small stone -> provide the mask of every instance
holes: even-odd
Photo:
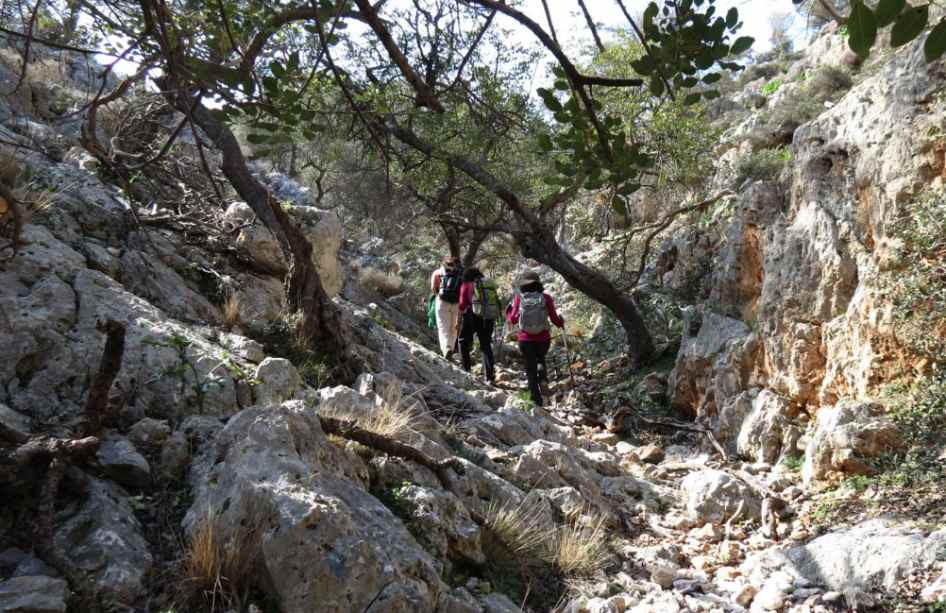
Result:
[[[742,576],[742,572],[737,568],[729,566],[725,566],[717,569],[715,576],[718,581],[731,581]]]
[[[191,459],[190,446],[187,438],[184,433],[180,431],[176,431],[170,436],[162,447],[160,456],[159,473],[164,480],[171,481],[181,478],[184,476]]]
[[[776,611],[780,609],[784,606],[786,599],[786,593],[773,582],[769,581],[762,588],[755,596],[753,603],[764,610],[772,611]]]
[[[102,469],[109,478],[122,485],[139,489],[151,486],[151,477],[150,466],[147,461],[134,447],[128,439],[115,435],[110,435],[103,440],[97,452],[96,457]]]
[[[834,603],[840,601],[843,595],[837,591],[831,591],[824,593],[821,597],[822,602],[829,603]]]
[[[650,464],[657,464],[664,460],[665,454],[662,448],[655,445],[647,445],[637,450],[637,454],[642,462]]]
[[[690,535],[693,537],[706,542],[717,542],[721,540],[723,536],[723,530],[718,524],[708,523],[700,528],[691,530]]]
[[[591,439],[596,442],[602,444],[609,445],[613,445],[617,444],[621,440],[617,434],[608,432],[600,432],[592,435]]]
[[[745,584],[734,594],[734,599],[736,603],[744,607],[748,607],[755,597],[758,592],[757,588],[749,584]]]
[[[720,543],[717,548],[717,556],[721,564],[737,564],[743,557],[743,552],[739,544],[731,540],[727,540]]]
[[[651,575],[651,581],[665,589],[670,588],[673,584],[677,576],[678,569],[673,565],[666,563],[662,563],[658,561],[648,565],[648,570]]]
[[[615,446],[615,452],[619,455],[623,456],[632,455],[636,458],[638,457],[636,453],[635,448],[630,444],[625,441],[618,441]]]
[[[144,418],[133,425],[128,432],[128,438],[140,451],[154,451],[167,439],[171,431],[166,420],[160,420],[149,418]]]
[[[616,613],[624,613],[633,601],[630,595],[631,594],[624,593],[615,595],[608,599],[608,603]]]

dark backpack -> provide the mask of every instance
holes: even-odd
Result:
[[[544,295],[542,292],[523,292],[520,296],[520,317],[519,321],[520,329],[531,334],[538,334],[549,329],[548,313]]]
[[[462,277],[463,271],[462,267],[445,269],[441,276],[439,297],[442,301],[450,303],[458,303],[460,296],[460,289],[462,282]]]

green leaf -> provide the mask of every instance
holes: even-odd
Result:
[[[556,90],[564,91],[568,91],[570,89],[570,85],[568,81],[564,79],[559,79],[555,81],[554,86]]]
[[[891,39],[890,43],[893,48],[899,47],[913,41],[923,30],[928,22],[929,12],[929,5],[922,5],[924,6],[911,7],[902,12],[895,22],[891,32]]]
[[[726,26],[731,29],[738,23],[739,15],[738,10],[735,6],[729,9],[726,18]]]
[[[877,23],[873,12],[860,0],[854,0],[848,22],[848,43],[850,48],[860,56],[865,57],[869,54],[871,47],[876,43],[877,29]]]
[[[933,61],[939,59],[946,51],[946,18],[945,18],[932,28],[924,45],[924,51],[927,61]]]
[[[906,0],[879,0],[875,9],[875,16],[877,25],[880,29],[893,23],[906,5]]]
[[[708,100],[712,100],[720,97],[721,95],[718,90],[707,90],[703,92],[704,99]]]
[[[637,73],[644,76],[649,75],[653,72],[656,66],[656,63],[650,55],[645,54],[637,60],[631,62],[631,65]]]
[[[684,106],[690,106],[697,103],[702,97],[701,93],[697,92],[698,93],[692,93],[686,96],[683,101]]]
[[[663,80],[658,77],[653,77],[650,81],[649,89],[651,94],[655,97],[659,97],[663,94],[665,89]]]
[[[547,108],[554,112],[562,111],[562,105],[551,90],[544,88],[540,88],[536,91]]]
[[[702,80],[705,84],[710,84],[718,82],[722,77],[721,73],[711,73],[704,76]]]
[[[752,46],[756,39],[748,36],[743,37],[737,38],[730,48],[730,53],[734,55],[738,55],[748,50]]]
[[[551,138],[548,134],[539,134],[538,138],[537,138],[540,149],[545,152],[550,152],[554,149],[554,145]]]

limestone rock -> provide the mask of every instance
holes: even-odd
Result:
[[[774,464],[782,453],[784,434],[789,425],[790,406],[787,400],[768,390],[762,390],[753,398],[751,410],[740,428],[736,446],[739,455],[750,460]]]
[[[161,448],[160,459],[158,470],[160,477],[167,481],[172,481],[183,477],[191,460],[190,445],[186,437],[182,431],[178,430],[167,439]]]
[[[663,449],[655,445],[647,445],[637,449],[637,454],[641,462],[652,464],[657,464],[664,460],[665,455]]]
[[[742,517],[759,518],[761,510],[761,501],[753,491],[743,482],[724,472],[716,470],[705,470],[691,473],[685,477],[681,483],[681,488],[686,499],[686,508],[692,518],[701,522],[726,523],[738,510]]]
[[[144,578],[154,563],[139,523],[127,501],[127,495],[121,488],[110,483],[89,477],[85,496],[77,506],[66,509],[65,516],[57,516],[57,529],[54,537],[56,546],[64,552],[71,571],[85,577],[105,603],[131,608],[145,592]]]
[[[111,435],[104,438],[96,454],[96,458],[103,471],[112,479],[122,485],[137,489],[143,489],[151,486],[151,471],[149,463],[135,448],[127,438],[116,435]]]
[[[716,314],[708,310],[698,312],[690,310],[685,318],[684,335],[679,353],[668,383],[672,405],[699,418],[704,416],[698,413],[710,389],[714,406],[722,406],[727,400],[748,388],[753,379],[757,355],[761,345],[758,338],[743,322]]]
[[[11,613],[66,613],[66,603],[69,593],[66,581],[44,576],[19,576],[0,583],[0,610]]]
[[[907,526],[898,526],[886,520],[879,519],[867,521],[850,528],[826,534],[804,545],[785,550],[769,550],[748,558],[742,567],[746,575],[761,581],[780,572],[804,578],[816,585],[824,585],[830,589],[844,593],[849,603],[855,606],[865,593],[877,588],[890,589],[914,570],[931,565],[946,544],[946,530],[940,530],[927,536]]]
[[[234,416],[217,436],[217,444],[203,450],[191,472],[195,500],[185,519],[185,527],[192,532],[210,511],[225,539],[247,521],[263,525],[258,555],[262,587],[282,610],[288,612],[368,610],[378,612],[392,610],[432,611],[446,587],[440,580],[438,565],[414,540],[397,517],[350,479],[358,471],[345,451],[330,443],[321,430],[316,413],[297,400],[282,405],[247,409]]]
[[[408,520],[420,542],[428,544],[429,550],[440,559],[453,558],[476,564],[487,562],[480,546],[480,528],[471,518],[468,511],[454,495],[439,489],[411,485],[397,489],[399,504],[409,516]]]
[[[844,402],[830,408],[819,410],[815,433],[806,447],[802,475],[806,483],[823,478],[831,471],[862,473],[869,470],[862,460],[897,448],[903,443],[895,424],[883,415],[883,407],[875,403]]]
[[[292,397],[302,385],[302,379],[295,367],[289,360],[282,358],[267,357],[256,369],[254,379],[258,382],[254,388],[254,398],[257,404],[266,405],[275,405]]]
[[[145,418],[134,424],[128,431],[128,438],[139,450],[150,451],[158,449],[170,435],[171,431],[166,420],[158,420],[150,418]]]

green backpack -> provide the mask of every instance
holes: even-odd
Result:
[[[484,278],[477,280],[474,286],[474,298],[472,307],[474,314],[484,319],[491,320],[499,319],[501,315],[501,308],[496,285],[494,281]]]

